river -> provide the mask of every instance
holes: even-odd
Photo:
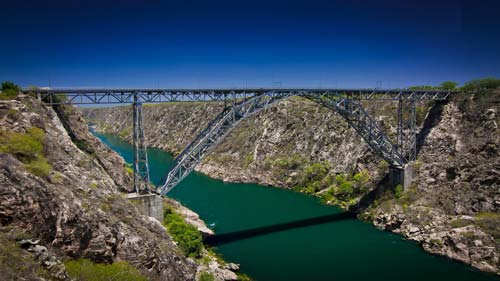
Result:
[[[253,230],[245,233],[255,234],[245,238],[235,235],[225,235],[231,238],[216,246],[215,251],[219,253],[228,261],[240,264],[242,272],[259,281],[330,280],[383,280],[406,281],[421,280],[430,281],[459,280],[469,281],[498,280],[496,276],[483,273],[468,266],[443,257],[431,255],[423,251],[418,245],[395,234],[379,230],[368,223],[352,218],[339,217],[343,210],[322,204],[317,198],[296,192],[253,184],[227,183],[209,177],[194,171],[187,178],[171,191],[169,195],[194,211],[218,234],[236,233],[243,230]],[[158,149],[148,149],[150,172],[153,183],[158,184],[173,162],[171,154]],[[105,135],[94,132],[104,143],[124,157],[127,162],[133,162],[132,146],[113,135]],[[282,226],[279,231],[273,226]]]

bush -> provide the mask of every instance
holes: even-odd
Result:
[[[177,243],[179,247],[184,253],[187,256],[196,258],[199,257],[203,248],[202,237],[197,228],[185,222],[183,218],[172,210],[167,208],[165,212],[164,219],[164,224],[168,232]]]
[[[18,94],[20,90],[20,88],[12,82],[8,81],[6,81],[1,84],[1,89],[0,100],[6,100],[15,98]]]
[[[213,281],[215,280],[212,274],[211,274],[207,272],[202,272],[199,277],[199,281]]]
[[[137,269],[131,266],[126,262],[122,261],[111,264],[107,264],[93,263],[92,261],[85,259],[80,259],[78,260],[71,260],[64,263],[67,271],[70,277],[78,281],[106,281],[110,280],[137,281],[145,281],[148,279],[140,273]]]
[[[30,128],[27,133],[22,133],[10,131],[0,131],[0,152],[8,153],[13,155],[24,164],[26,169],[35,175],[40,176],[47,176],[50,172],[52,168],[43,154],[43,142],[45,138],[45,132],[39,128]]]
[[[500,240],[500,214],[496,213],[486,212],[480,212],[482,213],[478,213],[475,217],[475,222],[480,226],[483,231],[493,236],[497,241]]]
[[[480,79],[472,80],[468,82],[463,86],[463,90],[474,90],[491,89],[495,89],[500,87],[500,79],[492,78],[484,78]]]
[[[394,189],[394,194],[397,199],[399,199],[404,195],[404,191],[402,185],[397,185]]]
[[[304,176],[308,182],[312,182],[320,180],[324,178],[328,172],[330,168],[329,164],[326,162],[315,162],[317,163],[310,164],[305,168],[304,172]]]
[[[125,163],[124,167],[125,171],[129,174],[133,174],[134,172],[133,167],[131,163]]]
[[[459,228],[467,226],[472,224],[473,222],[473,221],[466,219],[456,219],[451,222],[451,227],[454,228]]]
[[[40,177],[44,177],[48,176],[52,169],[52,166],[50,165],[45,157],[39,157],[38,159],[30,161],[29,162],[24,164],[24,167],[33,174]]]
[[[444,81],[446,82],[442,82],[439,87],[442,90],[446,90],[450,91],[456,89],[456,88],[458,84],[457,82],[449,81]]]

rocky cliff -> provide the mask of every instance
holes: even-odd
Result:
[[[283,101],[241,123],[196,169],[211,176],[229,181],[253,182],[294,189],[316,194],[328,202],[347,207],[355,204],[375,188],[377,197],[364,212],[362,217],[373,221],[378,227],[400,233],[411,239],[421,242],[424,248],[433,253],[445,255],[488,271],[497,272],[499,263],[499,200],[500,174],[499,92],[482,94],[460,95],[445,103],[418,103],[417,120],[419,132],[419,158],[414,164],[415,180],[413,186],[407,191],[384,187],[384,178],[387,173],[387,164],[363,142],[340,116],[303,98],[291,98]],[[176,154],[221,110],[222,105],[217,103],[176,103],[144,107],[147,141],[150,146],[162,148]],[[130,107],[116,107],[104,109],[84,109],[84,115],[95,123],[100,131],[119,135],[128,141],[131,137],[130,122],[122,122],[130,118]],[[384,102],[366,103],[367,109],[387,131],[390,137],[394,137],[396,104]]]
[[[16,100],[0,101],[0,224],[0,252],[0,275],[2,280],[69,280],[63,261],[85,258],[95,262],[111,263],[123,260],[151,280],[194,280],[198,268],[194,261],[183,256],[160,222],[140,214],[134,206],[126,200],[120,191],[128,190],[130,186],[130,175],[125,172],[123,159],[103,145],[89,133],[81,115],[71,107],[53,109],[27,96],[21,96]],[[22,250],[18,245],[28,250]]]

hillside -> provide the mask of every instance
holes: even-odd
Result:
[[[201,238],[194,227],[186,226],[181,217],[171,212],[176,212],[196,220],[197,215],[172,200],[164,202],[170,210],[165,222],[168,229],[171,220],[198,240],[195,254],[188,258],[181,238],[170,236],[163,225],[156,220],[139,213],[133,204],[125,198],[125,192],[131,189],[131,175],[126,171],[124,160],[91,135],[80,113],[70,106],[52,108],[28,96],[15,97],[0,101],[0,220],[0,280],[109,280],[110,276],[121,276],[119,280],[195,280],[208,271],[219,279],[236,280],[236,274],[223,268],[201,245]],[[210,262],[210,268],[193,257]]]

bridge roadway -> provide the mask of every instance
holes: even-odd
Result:
[[[150,192],[149,171],[142,118],[142,103],[184,102],[195,101],[224,101],[226,106],[222,112],[191,142],[175,160],[176,165],[166,174],[163,185],[156,188],[157,193],[166,194],[187,176],[240,122],[281,100],[293,96],[302,96],[336,112],[348,122],[372,149],[391,165],[392,184],[401,184],[406,187],[410,185],[409,173],[405,173],[409,163],[416,159],[416,102],[420,100],[445,100],[458,92],[433,90],[389,89],[88,89],[78,88],[56,89],[40,88],[38,89],[23,89],[23,93],[36,95],[40,99],[51,105],[70,104],[120,104],[129,103],[133,105],[134,184],[137,193]],[[397,101],[397,142],[390,139],[381,127],[363,107],[361,100],[374,100]]]
[[[262,88],[258,89],[142,89],[124,88],[120,89],[90,88],[27,88],[22,90],[25,94],[30,93],[34,94],[45,101],[50,104],[103,104],[134,103],[134,96],[140,101],[144,103],[154,103],[184,101],[226,101],[236,99],[244,99],[263,94],[272,95],[283,95],[283,94],[300,96],[307,95],[334,95],[342,98],[358,100],[445,100],[452,94],[458,93],[452,91],[426,90],[394,89],[338,89],[334,88],[328,89],[313,89],[302,88],[292,89],[270,88],[266,89]]]

